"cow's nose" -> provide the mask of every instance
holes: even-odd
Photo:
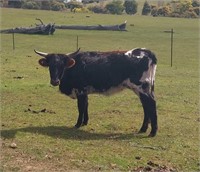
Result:
[[[60,84],[60,80],[51,80],[51,85],[56,86],[58,86]]]

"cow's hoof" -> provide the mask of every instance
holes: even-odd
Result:
[[[143,130],[145,129],[140,129],[138,132],[138,134],[146,133],[147,129]]]
[[[150,137],[155,137],[156,136],[156,132],[152,132],[154,133],[151,133],[147,136]]]
[[[88,123],[87,122],[83,122],[82,125],[82,126],[86,126]]]
[[[76,124],[74,127],[77,129],[81,127],[81,125],[80,124]]]

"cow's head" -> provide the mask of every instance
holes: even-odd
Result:
[[[34,50],[36,54],[37,54],[43,57],[38,61],[41,66],[45,67],[49,67],[50,76],[51,80],[50,83],[54,86],[56,86],[60,84],[60,79],[61,79],[65,68],[70,68],[74,66],[75,64],[75,60],[72,58],[74,57],[78,54],[80,49],[76,50],[78,51],[68,54],[50,54],[42,52],[41,52]]]

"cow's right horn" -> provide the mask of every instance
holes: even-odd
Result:
[[[47,53],[41,52],[34,50],[36,54],[40,55],[41,56],[45,57],[49,54]]]

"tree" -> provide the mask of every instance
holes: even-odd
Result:
[[[105,6],[106,10],[112,14],[122,14],[122,13],[124,9],[124,8],[121,1],[117,0],[118,1],[114,1],[110,3],[109,3]]]
[[[127,14],[135,14],[137,11],[137,7],[138,5],[136,1],[134,0],[126,0],[124,3],[125,10]]]
[[[151,7],[147,1],[145,1],[142,11],[142,15],[148,15],[151,11]]]

